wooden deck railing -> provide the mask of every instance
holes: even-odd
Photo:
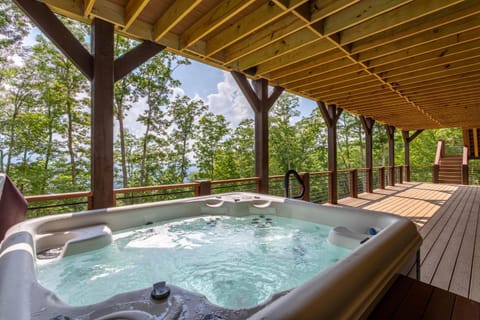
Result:
[[[117,206],[206,195],[235,191],[258,192],[260,177],[255,177],[245,178],[209,181],[205,180],[188,183],[165,185],[148,186],[114,189],[114,205]],[[374,167],[372,173],[373,178],[369,181],[368,168],[337,170],[337,186],[338,198],[349,197],[358,197],[358,194],[379,188],[383,188],[389,184],[388,177],[385,173],[386,170],[394,170],[397,184],[403,182],[403,166],[395,166],[394,168],[388,167]],[[29,204],[28,217],[34,217],[53,213],[66,212],[65,208],[69,208],[69,211],[78,211],[91,209],[92,192],[76,192],[70,193],[29,196],[25,197]],[[330,202],[333,196],[331,192],[332,172],[328,171],[299,173],[304,182],[305,190],[302,200],[318,203]],[[283,186],[284,175],[269,176],[269,190],[271,195],[284,196]],[[300,192],[298,184],[291,176],[290,194],[294,195]]]

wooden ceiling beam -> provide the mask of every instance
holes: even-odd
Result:
[[[373,68],[385,65],[391,63],[395,63],[403,60],[438,51],[449,50],[466,43],[472,42],[476,43],[476,41],[480,39],[480,28],[476,28],[465,32],[455,33],[440,39],[421,44],[417,46],[400,50],[390,54],[384,55],[381,57],[368,60],[369,67]]]
[[[382,14],[412,1],[413,0],[394,0],[388,1],[364,0],[350,6],[338,12],[328,16],[323,21],[323,33],[326,35],[331,35],[360,24]]]
[[[442,38],[476,29],[478,29],[480,22],[480,15],[474,15],[469,18],[436,28],[432,30],[428,30],[411,37],[405,38],[378,48],[359,53],[358,58],[359,61],[367,61],[375,59],[401,51],[412,48],[432,42],[437,41]]]
[[[360,0],[334,0],[330,1],[318,0],[314,0],[310,2],[311,8],[311,14],[310,14],[312,22],[318,21],[327,17],[333,15],[354,5],[360,2]]]
[[[86,17],[88,17],[90,14],[93,7],[95,3],[95,0],[84,0],[84,8],[83,15]]]
[[[355,93],[355,92],[367,90],[374,89],[380,86],[379,80],[373,79],[375,80],[368,81],[364,83],[355,85],[356,86],[351,86],[337,90],[334,89],[329,91],[321,90],[323,91],[316,91],[314,90],[308,91],[308,94],[315,97],[320,96],[323,98],[321,100],[331,101],[331,97],[337,97]]]
[[[394,70],[388,71],[379,72],[378,74],[386,78],[399,77],[404,75],[408,77],[411,74],[418,74],[422,75],[429,74],[430,70],[435,74],[437,67],[441,66],[447,68],[457,65],[462,65],[462,64],[480,57],[480,47],[477,43],[477,48],[468,51],[455,54],[442,56],[432,61],[428,61],[417,63],[409,64],[405,64],[403,68],[398,68]],[[425,73],[420,72],[423,70]]]
[[[310,93],[315,94],[316,92],[335,91],[340,91],[345,88],[351,88],[352,86],[361,85],[372,83],[378,84],[378,80],[367,73],[363,72],[353,75],[342,81],[337,81],[328,83],[321,85],[313,86],[312,88],[306,89],[301,90],[301,91]]]
[[[313,66],[309,69],[297,72],[298,73],[288,75],[284,77],[277,78],[272,75],[270,75],[275,82],[285,85],[299,80],[308,78],[314,76],[320,76],[321,74],[329,72],[340,69],[344,67],[354,65],[350,59],[346,58],[341,58],[324,64],[319,65],[315,67]]]
[[[346,60],[344,53],[338,50],[331,50],[326,52],[315,55],[305,60],[294,63],[285,68],[282,68],[269,73],[267,74],[271,78],[276,79],[284,77],[291,75],[330,63],[341,59]],[[352,64],[352,62],[349,63]]]
[[[420,33],[467,18],[480,12],[480,3],[476,0],[467,0],[458,4],[430,14],[421,19],[417,19],[399,26],[382,32],[355,42],[352,45],[351,53],[355,54],[394,42],[404,38],[410,37]]]
[[[374,98],[377,101],[381,100],[379,96],[383,99],[388,99],[389,95],[392,99],[397,96],[400,100],[404,100],[400,96],[396,95],[393,91],[387,90],[384,85],[378,85],[377,87],[369,88],[368,90],[356,89],[355,88],[348,92],[334,93],[328,95],[329,100],[342,101],[346,107],[350,101],[354,101],[355,99],[370,98],[372,102]]]
[[[262,29],[261,29],[240,41],[229,46],[223,50],[225,58],[225,64],[230,64],[239,59],[255,51],[265,47],[301,29],[305,28],[305,23],[292,14],[286,14],[281,20],[276,21]]]
[[[438,81],[429,81],[421,83],[418,83],[406,86],[402,86],[402,92],[406,93],[413,92],[434,92],[435,90],[452,87],[458,86],[460,88],[466,85],[473,83],[477,83],[480,79],[480,74],[477,72],[472,72],[468,74],[461,74],[443,78]]]
[[[125,24],[124,29],[128,29],[134,22],[144,9],[150,1],[151,0],[129,0],[126,6],[125,15]]]
[[[206,36],[220,26],[255,2],[255,0],[232,0],[230,1],[222,1],[215,7],[210,10],[188,28],[180,37],[180,47],[185,48],[189,47]]]
[[[428,94],[412,94],[408,97],[413,101],[426,101],[429,99],[428,101],[444,100],[455,100],[467,98],[472,96],[473,93],[476,98],[480,98],[480,94],[476,94],[475,89],[478,89],[478,84],[475,86],[462,88],[461,94],[457,94],[454,90],[447,90],[438,92],[434,95]]]
[[[256,10],[243,17],[233,24],[207,40],[207,46],[206,55],[210,56],[216,53],[234,43],[250,35],[263,27],[267,26],[275,20],[281,17],[298,6],[308,1],[306,0],[294,1],[293,6],[291,4],[287,4],[280,7],[272,2],[267,2]]]
[[[309,64],[306,60],[310,59],[318,61],[323,61],[324,57],[322,55],[327,54],[336,47],[330,42],[323,39],[320,39],[310,44],[307,48],[301,47],[297,48],[281,56],[263,63],[257,66],[257,74],[261,75],[264,74],[281,69],[286,70],[290,69],[289,67],[295,64]],[[341,52],[336,51],[337,55]]]
[[[384,101],[391,102],[395,101],[398,103],[406,103],[402,98],[392,93],[389,93],[384,90],[380,91],[377,90],[372,92],[364,93],[360,95],[356,95],[350,96],[346,98],[338,98],[336,101],[341,104],[347,106],[351,104],[362,104],[370,107],[373,109],[377,107],[377,103]],[[373,100],[376,103],[372,103]]]
[[[429,81],[421,83],[418,83],[406,86],[402,86],[401,91],[406,94],[410,92],[434,92],[437,88],[453,87],[457,86],[461,88],[463,85],[467,85],[470,83],[475,82],[480,80],[480,74],[477,72],[472,72],[468,74],[462,74],[444,78],[437,81]]]
[[[304,29],[283,38],[277,41],[246,56],[239,59],[230,65],[237,70],[245,70],[293,51],[300,48],[305,48],[310,44],[318,40],[318,36],[309,29],[305,27]]]
[[[360,66],[356,65],[352,65],[339,69],[324,73],[320,77],[316,76],[315,77],[302,79],[298,81],[290,83],[289,86],[292,90],[298,90],[300,91],[312,89],[321,86],[348,80],[357,75],[366,74],[364,70]]]
[[[436,63],[436,61],[442,58],[451,56],[477,49],[479,48],[479,43],[475,41],[471,41],[463,43],[457,45],[453,45],[450,47],[428,52],[423,54],[421,54],[406,58],[402,60],[389,63],[376,67],[371,68],[372,72],[374,72],[378,74],[383,72],[395,70],[404,68],[406,66],[410,67],[414,65],[421,65],[429,63]]]
[[[202,0],[184,0],[180,1],[174,1],[171,5],[162,15],[155,23],[153,27],[153,37],[154,41],[159,41],[173,28],[202,2]]]
[[[348,29],[341,32],[340,39],[340,45],[346,45],[367,37],[409,22],[415,19],[419,19],[427,15],[454,5],[459,3],[464,0],[437,0],[433,1],[429,0],[416,0],[397,8],[395,11],[390,11],[370,19],[366,22],[354,27]]]
[[[471,70],[478,70],[480,67],[480,60],[475,58],[465,60],[461,63],[455,63],[434,67],[420,71],[416,72],[412,72],[406,75],[385,78],[385,80],[395,85],[400,84],[400,89],[403,84],[426,81],[427,80],[431,80],[433,75],[439,78],[462,73],[467,72]]]

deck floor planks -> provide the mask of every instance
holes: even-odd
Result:
[[[430,283],[436,271],[455,226],[456,226],[457,222],[460,217],[460,211],[456,211],[462,202],[460,197],[454,197],[454,198],[449,207],[451,210],[443,212],[439,220],[436,222],[434,227],[426,234],[422,234],[423,228],[419,231],[424,238],[424,241],[421,248],[421,265],[422,269],[421,276],[421,280],[425,282]]]
[[[459,205],[456,209],[455,214],[458,218],[456,225],[447,225],[445,229],[449,231],[450,238],[443,251],[442,257],[438,265],[433,278],[430,283],[435,286],[447,290],[450,288],[450,284],[457,260],[469,217],[470,210],[469,205],[471,208],[471,200],[474,195],[470,188],[467,188],[468,198]],[[448,238],[448,234],[444,233],[446,239]],[[458,190],[463,191],[464,187]]]
[[[461,320],[480,319],[480,303],[433,286],[410,278],[399,274],[392,285],[374,308],[368,317],[369,320],[386,319],[392,319],[401,320],[406,319],[413,320],[417,319],[430,320]]]
[[[385,211],[409,218],[416,223],[420,233],[424,239],[421,249],[421,281],[433,284],[475,301],[480,301],[480,244],[480,221],[480,186],[465,186],[409,182],[392,188],[387,186],[385,190],[375,190],[373,194],[360,194],[361,202],[357,199],[347,198],[339,200],[339,205],[357,207],[369,210]],[[432,299],[442,294],[434,293]]]
[[[476,301],[480,301],[480,218],[477,221],[475,241],[474,242],[474,249],[472,267],[472,272],[470,282],[470,286],[469,297]],[[472,211],[479,214],[480,210],[480,205],[479,201],[480,196],[477,191],[477,201],[472,208]]]
[[[462,241],[450,284],[449,289],[453,293],[468,297],[469,295],[470,283],[472,270],[474,251],[475,243],[471,240],[475,238],[478,219],[478,211],[474,210],[475,204],[479,202],[479,197],[478,193],[472,193],[470,200],[468,203],[468,211],[463,212],[468,216],[467,225],[463,236]]]
[[[445,290],[438,289],[433,292],[425,311],[423,318],[426,320],[446,320],[451,319],[454,307],[455,301],[455,296]]]

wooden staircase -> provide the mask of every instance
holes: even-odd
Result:
[[[439,166],[438,183],[455,184],[462,184],[462,156],[446,156],[441,158],[439,162]]]
[[[437,145],[437,149],[434,166],[433,167],[433,183],[457,184],[461,184],[468,185],[468,163],[469,155],[468,153],[469,149],[466,145],[461,149],[463,150],[461,155],[447,155],[445,152],[445,141],[439,141]]]

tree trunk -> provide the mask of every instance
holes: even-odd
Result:
[[[141,165],[140,170],[140,184],[141,186],[145,185],[146,181],[146,172],[145,168],[146,164],[146,158],[147,152],[148,138],[150,129],[152,110],[150,103],[150,97],[148,97],[147,100],[147,104],[149,109],[148,112],[147,121],[144,138],[142,149]]]
[[[70,100],[70,94],[69,92],[67,98],[68,96],[69,101],[67,102],[67,106],[68,128],[68,142],[67,140],[69,154],[70,158],[71,174],[71,178],[72,186],[76,185],[77,172],[76,171],[76,162],[74,149],[73,144],[73,115],[72,104]]]

